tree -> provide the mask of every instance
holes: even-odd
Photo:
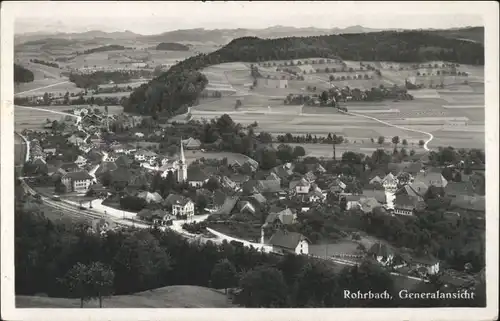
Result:
[[[385,141],[385,137],[383,136],[379,136],[377,142],[379,145],[383,145]]]
[[[241,291],[237,298],[237,302],[247,307],[255,308],[258,307],[275,308],[286,307],[288,290],[282,272],[273,267],[265,266],[260,266],[245,273],[240,280],[240,285]]]
[[[332,137],[333,153],[333,159],[336,160],[336,146],[337,144],[341,144],[344,140],[345,139],[341,136],[337,136],[335,133]]]
[[[206,183],[205,186],[208,190],[212,191],[212,192],[220,188],[220,182],[214,177],[210,177]]]
[[[50,98],[47,92],[45,92],[43,96],[43,99],[44,105],[50,105]]]
[[[267,132],[260,132],[257,138],[260,142],[267,144],[272,142],[272,135]]]
[[[408,145],[408,141],[405,139],[403,139],[402,143],[405,147],[406,146]]]
[[[80,308],[84,308],[83,307],[84,302],[89,301],[92,297],[92,289],[88,267],[84,264],[78,262],[68,271],[64,278],[64,279],[59,280],[66,285],[70,293],[80,298]]]
[[[228,288],[236,286],[238,282],[236,269],[233,263],[226,259],[224,259],[215,264],[212,270],[211,277],[211,282],[212,287],[219,289],[220,288],[224,288],[226,295]]]
[[[91,295],[93,297],[97,297],[99,300],[99,307],[102,308],[102,302],[104,297],[110,296],[113,292],[114,273],[109,266],[105,265],[100,262],[94,262],[89,266],[87,267],[90,284],[91,290],[92,288]]]
[[[305,149],[301,146],[295,146],[293,150],[293,156],[295,159],[299,157],[305,156]]]
[[[395,147],[393,148],[397,149],[397,145],[399,144],[400,140],[399,136],[394,136],[392,139],[392,143],[393,143]]]
[[[424,140],[419,140],[419,146],[422,147],[423,147],[425,143]]]

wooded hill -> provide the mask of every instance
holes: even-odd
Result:
[[[160,50],[179,51],[188,51],[189,49],[189,47],[185,45],[178,43],[168,43],[162,42],[156,46],[156,50]]]
[[[14,82],[17,83],[23,83],[32,82],[34,79],[34,73],[20,65],[14,64]]]
[[[141,86],[135,90],[125,102],[124,107],[125,112],[135,112],[152,115],[160,114],[175,115],[179,109],[184,110],[186,106],[191,106],[197,101],[199,93],[203,90],[208,82],[205,76],[198,71],[208,66],[223,63],[241,61],[252,62],[309,58],[313,57],[340,58],[345,60],[368,61],[418,62],[433,61],[445,61],[466,64],[484,65],[484,48],[482,44],[464,40],[452,39],[424,31],[407,31],[403,32],[385,31],[371,33],[334,35],[311,37],[294,37],[275,39],[262,39],[255,37],[245,37],[233,40],[229,44],[218,50],[209,54],[202,54],[191,57],[175,65],[166,72],[150,82]]]

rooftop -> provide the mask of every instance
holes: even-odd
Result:
[[[306,237],[299,233],[295,232],[290,232],[279,230],[273,234],[269,241],[269,244],[287,249],[294,250],[300,242],[304,240],[310,243],[310,242]]]

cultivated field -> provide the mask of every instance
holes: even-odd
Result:
[[[234,307],[223,293],[224,292],[212,289],[198,286],[182,285],[178,286],[170,286],[129,295],[112,296],[103,300],[103,308],[229,308]],[[16,307],[21,308],[80,308],[80,299],[53,298],[38,296],[24,296],[18,295],[16,298]],[[99,308],[99,302],[97,299],[84,304],[84,308]]]

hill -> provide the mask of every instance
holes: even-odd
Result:
[[[173,66],[165,73],[150,82],[135,89],[124,103],[124,111],[129,112],[137,112],[143,114],[161,114],[174,115],[195,103],[199,95],[209,81],[198,70],[211,65],[238,61],[251,62],[274,60],[284,60],[315,57],[340,58],[345,60],[364,61],[422,62],[431,61],[446,61],[464,64],[475,64],[484,65],[484,45],[477,43],[445,37],[424,31],[386,31],[372,33],[348,34],[308,37],[294,37],[274,39],[262,39],[255,37],[246,37],[233,40],[229,44],[214,52],[191,57]],[[194,81],[193,86],[189,85],[192,79]]]
[[[474,42],[480,43],[484,45],[484,27],[471,27],[467,28],[451,29],[446,30],[442,30],[430,31],[438,35],[449,38],[468,40]]]
[[[160,50],[179,51],[189,51],[190,47],[179,43],[166,43],[162,42],[156,46],[156,50]]]
[[[24,83],[31,82],[34,80],[34,76],[33,72],[27,69],[20,65],[14,64],[14,82],[17,83]]]
[[[178,285],[180,286],[169,286],[130,295],[121,295],[103,299],[103,308],[229,308],[234,307],[222,292],[209,288],[198,286]],[[80,308],[80,299],[56,298],[37,296],[30,296],[18,295],[16,298],[16,307],[21,308]],[[99,304],[98,299],[84,304],[84,308],[98,308]]]

